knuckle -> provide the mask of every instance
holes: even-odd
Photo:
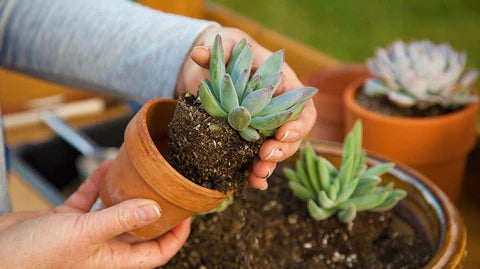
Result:
[[[118,210],[116,214],[116,219],[118,227],[125,231],[128,231],[134,228],[135,228],[135,223],[133,219],[126,211],[127,210]]]

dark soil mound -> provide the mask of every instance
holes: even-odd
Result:
[[[244,199],[236,198],[235,203],[222,213],[197,216],[193,223],[192,232],[187,243],[177,255],[167,264],[164,268],[420,268],[430,260],[432,252],[423,234],[414,232],[406,233],[397,231],[395,223],[401,221],[390,212],[382,213],[361,212],[350,227],[333,217],[323,221],[315,221],[308,214],[305,203],[294,196],[288,188],[287,180],[276,173],[269,180],[269,189],[265,191],[247,190]]]
[[[167,159],[172,166],[185,177],[204,187],[224,192],[234,189],[245,182],[245,172],[252,164],[260,149],[263,139],[255,142],[249,142],[243,139],[228,123],[225,119],[212,117],[201,108],[200,103],[195,96],[189,96],[179,100],[174,116],[169,126],[168,133],[170,154]]]
[[[371,97],[367,95],[362,91],[358,91],[355,97],[357,103],[369,110],[386,115],[400,117],[422,118],[427,117],[439,116],[444,115],[455,112],[463,108],[461,107],[452,108],[450,107],[445,107],[438,105],[434,105],[424,109],[415,106],[413,107],[405,108],[399,107],[391,102],[386,96]]]

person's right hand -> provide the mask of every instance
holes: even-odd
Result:
[[[230,54],[236,43],[245,38],[251,47],[253,55],[253,69],[257,68],[273,53],[258,43],[244,32],[238,29],[225,27],[220,27],[214,26],[206,29],[198,38],[193,45],[191,57],[186,59],[178,77],[176,88],[176,94],[188,91],[196,95],[199,83],[205,78],[210,76],[208,71],[210,54],[216,34],[221,34],[223,46],[226,61],[228,61]],[[252,187],[264,190],[268,188],[267,178],[273,173],[277,163],[282,161],[291,156],[297,151],[304,137],[309,133],[315,122],[317,113],[312,100],[309,100],[303,111],[296,120],[288,122],[281,126],[272,139],[267,140],[262,146],[259,153],[259,159],[250,170],[250,174],[248,180]],[[285,63],[282,69],[282,81],[274,95],[278,95],[283,93],[303,86],[292,69]]]
[[[11,213],[0,217],[0,268],[150,268],[154,268],[165,264],[173,257],[187,239],[190,229],[190,219],[186,219],[170,231],[157,239],[139,243],[131,244],[117,237],[123,233],[146,225],[161,217],[161,212],[158,204],[152,200],[142,199],[133,199],[125,201],[109,208],[94,212],[88,212],[97,198],[100,182],[105,175],[111,162],[106,162],[86,180],[74,194],[62,205],[52,210]]]

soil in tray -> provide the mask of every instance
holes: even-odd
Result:
[[[439,105],[434,105],[424,109],[417,107],[413,107],[405,108],[399,107],[394,104],[385,96],[380,96],[374,97],[366,95],[363,91],[358,91],[355,97],[357,103],[369,110],[377,112],[385,115],[401,117],[408,117],[417,118],[439,116],[447,114],[452,113],[463,108],[461,107],[452,108],[448,107],[443,107]]]
[[[201,108],[201,104],[195,96],[190,95],[184,97],[179,100],[174,116],[168,128],[169,146],[170,153],[166,160],[179,172],[188,179],[204,187],[224,192],[237,188],[245,182],[245,173],[252,164],[260,149],[263,139],[253,142],[246,141],[231,127],[225,119],[212,117]]]
[[[296,198],[289,190],[286,179],[278,176],[278,172],[269,179],[269,190],[263,191],[248,189],[241,197],[237,197],[232,205],[223,212],[196,217],[192,225],[192,232],[186,244],[176,256],[164,268],[420,268],[430,260],[432,252],[426,238],[409,227],[410,233],[398,232],[395,223],[400,220],[390,212],[382,213],[372,213],[360,212],[351,227],[338,221],[336,217],[321,221],[316,221],[309,217],[305,203]]]

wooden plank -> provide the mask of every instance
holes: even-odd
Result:
[[[166,12],[185,16],[195,18],[204,18],[204,0],[139,0],[138,2],[146,6],[159,10]]]
[[[0,79],[1,83],[0,88],[0,103],[2,107],[3,113],[17,112],[34,106],[39,103],[31,100],[41,100],[41,102],[53,102],[78,100],[89,97],[96,96],[95,94],[70,88],[47,82],[12,71],[7,70],[0,68]],[[46,96],[56,96],[56,100],[51,99],[47,101]]]
[[[14,212],[18,211],[29,210],[40,210],[49,209],[54,206],[49,202],[26,182],[16,172],[11,172],[9,179],[9,188],[13,210]]]
[[[207,4],[205,12],[206,19],[216,21],[225,26],[239,28],[247,33],[260,44],[270,50],[275,51],[284,48],[286,51],[286,61],[294,70],[300,78],[303,78],[312,72],[340,64],[340,61],[317,50],[311,47],[296,41],[278,32],[267,28],[256,22],[229,9],[213,4]]]
[[[53,131],[43,123],[38,123],[24,126],[7,128],[5,131],[7,144],[11,147],[25,143],[31,143],[40,142],[56,134]],[[100,113],[94,113],[80,116],[65,120],[69,123],[68,124],[76,128],[80,128],[92,125],[97,124],[127,115],[130,113],[129,107],[125,105],[116,105],[118,106],[111,107]]]

